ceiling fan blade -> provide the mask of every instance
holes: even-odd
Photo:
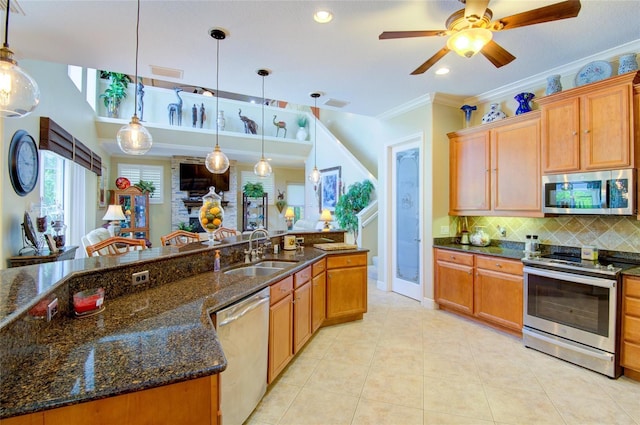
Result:
[[[379,35],[379,40],[388,39],[406,38],[445,35],[447,31],[443,30],[425,30],[423,31],[385,31]]]
[[[481,53],[497,68],[501,67],[509,63],[515,59],[515,56],[514,56],[498,44],[492,40],[481,49]]]
[[[415,70],[410,75],[416,75],[421,74],[425,72],[443,57],[451,50],[445,46]]]
[[[581,9],[581,4],[579,0],[570,0],[558,3],[499,19],[491,26],[495,30],[505,30],[552,21],[576,17]]]
[[[484,17],[485,11],[489,4],[489,0],[464,0],[465,8],[464,17],[468,22],[472,24],[479,21]]]

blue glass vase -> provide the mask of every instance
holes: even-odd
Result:
[[[514,98],[519,104],[519,105],[515,113],[517,115],[532,111],[530,101],[536,96],[532,93],[528,93],[524,92],[526,93],[521,93],[517,94]]]
[[[471,115],[473,111],[477,110],[477,106],[473,106],[464,104],[460,109],[464,111],[465,115],[465,127],[470,127]]]

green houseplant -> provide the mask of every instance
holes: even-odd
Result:
[[[109,79],[110,83],[104,93],[100,94],[100,97],[104,99],[104,103],[107,110],[107,116],[118,118],[118,110],[121,103],[127,96],[128,85],[131,81],[128,75],[109,71],[100,71],[100,77],[104,79]]]
[[[139,189],[144,193],[149,193],[149,198],[153,197],[153,195],[156,189],[154,183],[151,181],[147,181],[141,180],[133,186],[137,187]]]
[[[263,196],[264,192],[264,189],[262,183],[254,183],[248,182],[243,186],[243,190],[244,194],[248,197],[258,198]]]
[[[341,228],[352,233],[356,241],[358,236],[358,221],[357,214],[369,204],[374,188],[373,184],[368,179],[361,182],[357,182],[349,186],[347,192],[338,199],[335,209],[335,216]]]

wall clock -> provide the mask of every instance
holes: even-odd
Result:
[[[39,157],[37,145],[32,137],[24,130],[18,130],[13,136],[10,143],[8,160],[9,162],[9,172],[12,185],[16,193],[21,196],[25,196],[33,190],[37,183],[39,171]]]

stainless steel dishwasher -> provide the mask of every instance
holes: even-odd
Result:
[[[268,287],[228,307],[213,314],[213,318],[218,336],[227,361],[227,368],[220,376],[221,385],[220,398],[223,425],[240,425],[247,419],[266,392],[267,382],[268,353],[269,311],[269,297],[270,291]]]

